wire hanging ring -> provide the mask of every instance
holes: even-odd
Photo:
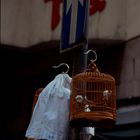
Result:
[[[90,60],[90,61],[95,62],[97,59],[97,53],[93,50],[89,50],[84,53],[85,54],[90,54],[88,53],[93,52],[95,55],[95,59],[94,60]]]
[[[57,66],[53,66],[53,68],[58,68],[62,66],[63,65],[65,65],[67,68],[68,69],[64,72],[62,72],[67,74],[69,70],[69,65],[65,63],[62,63]]]

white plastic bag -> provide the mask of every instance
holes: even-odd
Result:
[[[71,78],[67,75],[69,74],[58,74],[53,81],[48,84],[40,94],[37,102],[34,109],[30,123],[26,132],[26,137],[31,138],[39,139],[54,140],[67,140],[69,124],[69,106],[70,92],[70,88]]]

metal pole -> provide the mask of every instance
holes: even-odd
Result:
[[[86,69],[87,65],[87,55],[84,54],[84,52],[86,52],[88,48],[88,44],[83,44],[85,45],[81,45],[80,48],[77,49],[74,55],[73,62],[73,73],[72,74],[73,76],[81,72]]]
[[[81,44],[77,50],[76,49],[75,55],[73,61],[74,59],[73,64],[73,75],[78,74],[76,73],[82,72],[85,68],[86,70],[87,64],[87,55],[84,54],[84,52],[86,52],[88,48],[88,27],[89,11],[89,0],[87,0],[86,3],[86,16],[84,28],[84,34],[83,32],[84,40],[82,44]]]
[[[72,74],[73,76],[79,73],[84,71],[87,67],[87,55],[84,54],[84,51],[85,53],[88,49],[88,26],[89,10],[89,0],[87,0],[86,7],[87,7],[86,12],[86,20],[84,28],[84,36],[85,42],[83,42],[83,43],[79,45],[80,46],[76,48],[74,54],[75,52],[74,56],[73,61],[73,72]],[[70,140],[81,140],[81,135],[80,137],[82,129],[83,128],[77,127],[79,128],[72,128],[72,139]]]

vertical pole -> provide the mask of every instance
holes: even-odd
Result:
[[[79,73],[84,71],[86,69],[87,65],[87,55],[84,54],[84,51],[85,53],[88,49],[88,25],[89,9],[89,0],[87,0],[87,6],[86,13],[87,17],[86,15],[86,20],[84,30],[84,35],[86,42],[85,42],[82,44],[76,49],[75,49],[73,61],[73,72],[72,74],[73,76]],[[81,140],[80,135],[80,131],[81,133],[82,128],[78,127],[76,128],[72,128],[72,139],[70,140]]]
[[[81,47],[77,49],[74,55],[73,62],[73,72],[72,74],[73,76],[81,72],[86,69],[87,63],[87,55],[84,54],[84,52],[86,52],[88,48],[88,44],[84,44],[80,46]],[[71,132],[72,130],[72,139],[70,140],[80,140],[80,134],[81,128],[79,127],[75,128],[72,128]]]
[[[87,55],[84,54],[84,52],[86,52],[88,48],[88,44],[84,44],[80,46],[75,52],[73,60],[73,75],[72,73],[73,76],[85,70],[87,66]]]
[[[85,39],[85,42],[82,44],[80,46],[76,51],[74,56],[73,63],[73,75],[78,74],[76,73],[82,72],[85,68],[86,70],[87,62],[87,55],[84,54],[84,52],[86,52],[88,48],[88,27],[89,11],[89,0],[86,0],[86,17],[84,27],[84,31],[83,35]]]

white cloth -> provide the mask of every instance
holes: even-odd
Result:
[[[69,74],[60,74],[56,76],[54,80],[47,85],[40,94],[37,102],[34,109],[30,123],[26,132],[26,137],[31,138],[39,139],[56,140],[66,140],[68,135],[69,121],[69,106],[70,92],[70,88],[71,78],[67,75]]]

